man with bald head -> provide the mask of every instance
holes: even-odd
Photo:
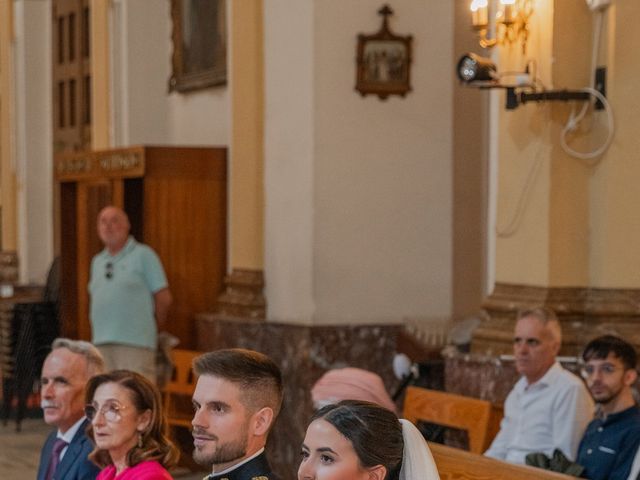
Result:
[[[485,455],[515,463],[524,464],[526,455],[530,453],[541,452],[551,457],[555,449],[560,449],[571,461],[576,458],[577,449],[583,434],[593,414],[593,402],[582,380],[562,367],[556,360],[561,344],[561,327],[554,312],[546,308],[535,308],[520,313],[516,324],[513,344],[516,368],[522,376],[507,397],[500,431]]]
[[[124,211],[114,206],[107,206],[99,213],[97,223],[98,235],[106,248],[92,259],[89,287],[91,299],[90,314],[93,342],[101,351],[110,370],[124,368],[141,373],[154,382],[156,378],[156,366],[157,330],[164,324],[172,299],[163,267],[156,253],[146,245],[139,243],[131,236],[129,219]]]

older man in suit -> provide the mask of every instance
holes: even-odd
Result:
[[[94,480],[99,472],[99,468],[87,459],[88,455],[93,449],[93,445],[85,433],[88,422],[84,416],[85,394],[85,387],[89,378],[104,371],[104,361],[99,351],[91,343],[66,339],[56,339],[52,345],[52,350],[44,362],[41,378],[41,405],[46,423],[56,427],[47,439],[42,450],[37,480]]]

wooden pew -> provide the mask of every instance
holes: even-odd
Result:
[[[575,480],[575,477],[527,466],[516,465],[486,457],[481,455],[430,442],[429,445],[438,469],[441,480],[528,480],[532,479],[553,480]]]
[[[192,369],[192,362],[194,358],[203,354],[204,352],[189,350],[174,349],[171,353],[174,366],[173,374],[171,378],[163,388],[162,392],[163,396],[163,406],[167,419],[168,425],[192,429],[192,424],[193,412],[191,408],[191,398],[195,389],[197,379]],[[185,404],[189,407],[189,409],[179,408]],[[182,399],[183,403],[177,403]]]
[[[421,420],[466,431],[468,435],[470,452],[483,453],[488,447],[499,429],[499,423],[502,416],[501,410],[494,408],[490,402],[478,399],[411,386],[406,391],[403,413],[403,417],[415,424]]]

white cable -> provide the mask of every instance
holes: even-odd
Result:
[[[542,164],[542,160],[541,155],[543,146],[541,141],[528,173],[523,186],[513,214],[511,218],[507,223],[505,227],[496,226],[496,235],[500,238],[507,238],[513,235],[518,229],[523,217],[527,202],[530,197],[530,192]]]
[[[578,127],[577,123],[582,119],[573,119],[571,116],[563,129],[560,136],[560,142],[564,151],[573,157],[584,160],[592,160],[602,155],[610,145],[613,139],[615,129],[614,124],[614,119],[611,107],[606,98],[598,91],[592,88],[584,88],[579,91],[587,92],[595,97],[604,105],[605,113],[607,114],[608,136],[602,145],[598,148],[589,152],[579,152],[573,149],[567,144],[566,139],[568,133],[572,132]],[[584,102],[588,105],[590,102]],[[590,162],[593,164],[598,162]]]
[[[597,59],[599,48],[602,23],[602,11],[596,11],[594,14],[594,37],[592,45],[592,51],[590,67],[590,79],[588,85],[592,87],[595,83],[595,70],[597,66]],[[572,130],[576,128],[577,124],[581,122],[587,111],[590,102],[584,102],[582,108],[577,116],[575,114],[575,107],[572,109],[567,125],[571,125]]]
[[[566,138],[567,134],[576,130],[579,124],[584,118],[589,108],[593,104],[592,100],[585,101],[579,113],[575,115],[575,105],[572,109],[568,120],[561,133],[560,142],[563,149],[569,155],[582,160],[592,160],[602,155],[608,148],[613,138],[614,132],[614,120],[610,105],[604,96],[598,91],[591,87],[587,87],[580,90],[589,93],[603,104],[607,115],[609,133],[604,143],[598,148],[590,152],[579,152],[571,148],[567,143]],[[590,85],[595,85],[595,72],[597,65],[597,59],[599,50],[602,27],[602,22],[605,8],[594,11],[594,29],[592,49],[590,77]],[[598,162],[588,162],[594,164]]]

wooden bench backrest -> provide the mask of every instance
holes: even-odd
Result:
[[[469,450],[475,453],[483,453],[491,440],[488,435],[492,419],[492,406],[490,402],[473,398],[410,386],[407,390],[404,404],[403,417],[415,424],[419,421],[425,421],[466,431],[468,436]]]
[[[544,470],[532,467],[512,464],[462,450],[430,442],[429,445],[438,469],[440,480],[528,480],[532,479],[551,480],[575,480],[575,477]]]
[[[195,388],[197,379],[192,369],[192,362],[195,357],[199,356],[204,352],[176,349],[171,352],[172,361],[174,365],[173,375],[163,388],[163,399],[164,407],[169,425],[177,425],[189,428],[191,424],[190,421],[190,412],[178,412],[174,405],[174,396],[183,396],[191,398]]]

